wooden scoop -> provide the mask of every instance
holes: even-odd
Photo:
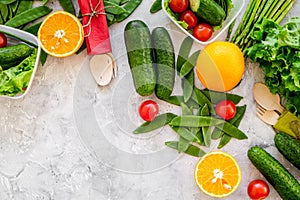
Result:
[[[268,110],[275,110],[281,113],[285,110],[280,104],[280,96],[277,94],[272,94],[269,89],[265,84],[260,83],[256,83],[253,88],[253,92],[254,98],[259,105]]]
[[[90,66],[91,72],[98,85],[103,86],[104,86],[109,84],[114,75],[115,62],[109,54],[98,54],[100,55],[95,55],[91,58],[90,62]]]

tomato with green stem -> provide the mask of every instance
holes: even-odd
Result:
[[[143,102],[142,103],[139,108],[139,113],[141,118],[146,121],[150,122],[151,121],[157,116],[159,109],[157,103],[152,100],[147,100]]]

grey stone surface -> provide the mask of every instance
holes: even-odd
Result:
[[[127,61],[123,35],[125,24],[132,19],[142,19],[149,25],[150,29],[157,26],[164,26],[169,30],[177,52],[184,36],[180,30],[169,21],[162,11],[154,15],[150,14],[149,9],[152,2],[147,0],[143,2],[133,15],[123,22],[110,27],[111,40],[119,71],[118,76],[108,87],[97,87],[89,71],[86,52],[63,59],[49,57],[45,66],[39,68],[30,92],[24,99],[18,100],[0,99],[0,161],[0,199],[7,200],[158,200],[187,200],[214,199],[202,193],[197,187],[193,179],[194,167],[198,158],[182,155],[164,146],[164,141],[176,139],[176,134],[166,127],[152,133],[136,136],[130,132],[142,122],[137,113],[137,108],[142,100],[155,97],[139,97],[134,91]],[[283,158],[276,149],[273,142],[274,130],[255,117],[255,106],[252,94],[252,87],[255,82],[263,80],[263,75],[257,64],[248,60],[246,64],[246,70],[241,84],[230,92],[242,95],[244,99],[240,104],[247,104],[247,110],[240,127],[248,136],[248,140],[239,141],[233,140],[222,150],[232,154],[237,160],[241,167],[243,174],[241,184],[234,194],[224,199],[232,200],[249,199],[247,195],[247,184],[254,179],[264,179],[247,158],[247,151],[251,145],[261,145],[282,163],[299,181],[300,173]],[[168,110],[179,114],[179,109],[158,100],[162,113]],[[300,4],[297,2],[288,17],[299,14]],[[281,199],[272,187],[269,199],[276,200]],[[205,148],[206,151],[214,151],[219,141],[214,141],[210,148]],[[55,9],[60,9],[57,1],[50,1],[49,5]],[[174,93],[180,94],[180,85],[178,81]],[[193,50],[202,49],[200,45],[194,44]]]

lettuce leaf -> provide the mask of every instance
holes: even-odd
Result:
[[[36,59],[37,53],[37,49],[34,49],[31,55],[24,59],[19,65],[15,66],[3,71],[0,71],[0,95],[3,95],[14,96],[20,93],[24,92],[23,88],[27,88],[32,74]]]
[[[287,101],[286,107],[295,112],[300,116],[300,39],[300,17],[295,17],[290,19],[285,25],[281,26],[269,19],[263,19],[261,23],[255,25],[254,30],[251,36],[256,43],[247,49],[247,55],[254,61],[259,63],[265,74],[265,83],[270,89],[272,93],[277,93],[284,97]]]

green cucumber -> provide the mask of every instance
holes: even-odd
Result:
[[[127,50],[128,60],[131,70],[135,88],[137,93],[142,96],[146,96],[151,95],[154,91],[156,83],[156,77],[153,58],[152,53],[152,46],[150,30],[145,23],[139,20],[134,20],[127,23],[124,34],[126,48]]]
[[[213,0],[189,0],[191,10],[198,16],[202,18],[211,25],[215,26],[220,25],[221,25],[226,16],[226,14],[223,8]]]
[[[266,151],[263,149],[257,146],[252,146],[248,151],[248,157],[254,165],[264,176],[268,181],[274,188],[278,193],[283,200],[299,200],[300,198],[300,185],[298,181],[290,174],[288,170],[283,167],[279,162]]]
[[[300,152],[300,143],[299,141],[284,133],[279,132],[279,133],[276,134],[274,138],[275,144],[280,153],[290,162],[296,167],[299,169],[300,169],[300,156],[299,158]]]
[[[23,60],[31,54],[32,50],[28,45],[24,44],[16,44],[18,45],[9,46],[2,48],[0,48],[0,65],[3,70],[5,70],[11,67],[13,67],[17,65]]]
[[[165,28],[161,27],[158,27],[153,30],[152,34],[152,38],[153,44],[156,63],[156,78],[157,76],[155,92],[156,96],[160,99],[168,99],[170,96],[173,90],[175,79],[175,57],[173,44],[170,36],[168,32]]]

